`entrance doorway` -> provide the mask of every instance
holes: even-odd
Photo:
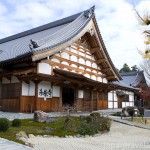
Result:
[[[62,90],[62,101],[63,105],[67,105],[72,106],[74,105],[74,89],[66,87],[63,87]]]

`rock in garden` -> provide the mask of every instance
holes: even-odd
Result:
[[[47,132],[52,132],[54,129],[50,127],[44,127],[45,130],[47,130]]]
[[[27,138],[21,137],[18,139],[24,142],[27,142],[29,140]]]
[[[23,131],[21,131],[17,133],[16,136],[17,139],[20,139],[20,137],[23,137],[27,139],[28,138],[27,134]]]
[[[36,137],[32,134],[29,134],[28,137],[30,138],[34,138]]]
[[[48,117],[47,116],[46,123],[51,123],[58,122],[58,120],[56,118]]]
[[[34,121],[39,122],[46,122],[47,118],[48,118],[48,114],[42,111],[35,111],[34,114]]]

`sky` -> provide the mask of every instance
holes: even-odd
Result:
[[[145,49],[144,42],[144,36],[143,31],[147,29],[147,27],[141,26],[138,21],[137,16],[133,8],[132,0],[0,0],[0,39],[4,38],[17,33],[42,25],[83,11],[95,5],[95,13],[98,25],[106,47],[109,54],[114,64],[118,69],[122,68],[123,64],[127,63],[130,67],[134,65],[139,65],[142,61],[141,55],[139,54],[139,50],[143,51]],[[145,10],[150,12],[150,0],[133,0],[136,8],[141,15],[144,15]]]

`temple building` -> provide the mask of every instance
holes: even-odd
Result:
[[[77,110],[88,111],[111,108],[121,108],[125,106],[134,106],[134,96],[140,89],[124,84],[120,84],[122,79],[115,67],[109,55],[104,43],[98,27],[94,12],[94,7],[89,9],[82,12],[54,22],[8,37],[0,40],[0,105],[3,111],[22,112],[32,112],[36,110],[40,110],[48,112],[53,111],[59,111],[64,107],[69,106],[76,107]]]

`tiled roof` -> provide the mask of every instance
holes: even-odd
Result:
[[[134,72],[122,73],[120,74],[123,80],[123,82],[130,86],[137,87],[139,83],[143,80],[144,76],[143,71],[136,71]]]
[[[40,51],[46,50],[46,49],[54,47],[63,43],[70,39],[77,34],[78,34],[78,32],[84,28],[85,24],[89,21],[90,17],[86,16],[89,15],[91,9],[85,11],[69,17],[50,23],[33,29],[14,35],[0,40],[0,51],[1,49],[0,58],[0,62],[7,61],[13,59],[15,59],[21,56],[23,56],[30,53],[34,53]],[[30,45],[32,46],[30,39],[31,41],[31,39],[36,42],[37,42],[39,47],[35,48],[35,47],[31,49]]]
[[[126,87],[130,88],[137,89],[137,87],[142,80],[144,79],[145,80],[144,76],[143,71],[134,71],[136,72],[132,72],[120,73],[120,74],[123,80],[122,81],[114,82],[112,83],[115,84]]]

